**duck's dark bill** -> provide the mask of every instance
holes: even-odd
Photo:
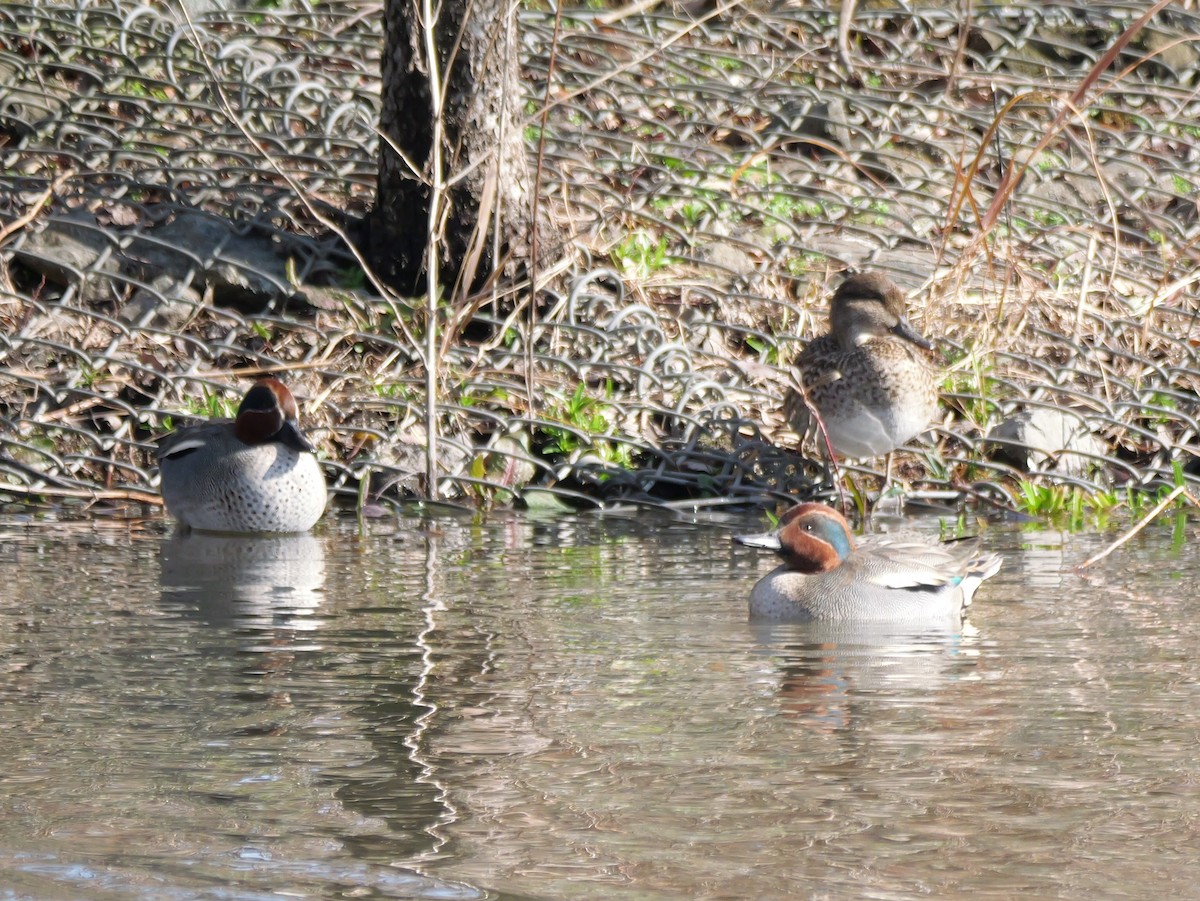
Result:
[[[774,532],[758,534],[734,536],[733,540],[738,543],[745,546],[776,551],[780,549],[781,546],[778,534]]]

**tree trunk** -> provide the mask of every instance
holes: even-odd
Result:
[[[375,205],[368,218],[366,257],[383,281],[403,295],[423,294],[431,203],[438,201],[435,185],[443,185],[444,195],[434,226],[443,233],[438,245],[439,277],[444,295],[455,302],[486,281],[498,267],[511,275],[529,253],[533,182],[522,126],[525,98],[520,78],[517,0],[441,0],[430,5],[439,12],[434,26],[437,66],[431,71],[422,15],[423,0],[386,0],[379,178]],[[440,154],[435,153],[435,109],[431,84],[441,89],[443,98]],[[562,244],[544,224],[537,234],[538,245],[558,249]]]

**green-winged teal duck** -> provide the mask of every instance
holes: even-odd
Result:
[[[811,341],[796,361],[799,377],[808,399],[819,415],[834,453],[857,460],[885,455],[927,429],[936,412],[937,394],[934,368],[924,354],[933,346],[907,322],[905,297],[899,288],[884,274],[872,272],[853,275],[840,284],[831,301],[830,332]],[[802,396],[793,389],[785,402],[785,414],[792,428],[802,436],[815,435],[820,447],[825,444]]]
[[[308,531],[325,510],[327,495],[326,484],[311,444],[299,429],[297,403],[288,388],[276,378],[265,378],[254,384],[243,398],[235,420],[215,420],[175,431],[161,440],[157,453],[161,474],[161,493],[168,511],[186,528],[215,532],[259,533]]]
[[[775,550],[784,562],[756,583],[749,599],[750,617],[757,620],[863,623],[903,623],[940,622],[961,618],[980,584],[999,570],[1002,560],[997,554],[983,553],[971,542],[930,545],[917,540],[874,536],[854,539],[843,516],[823,504],[807,503],[792,507],[782,518],[775,532],[734,538],[745,546]]]

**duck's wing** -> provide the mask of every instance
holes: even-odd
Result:
[[[196,425],[180,428],[159,439],[155,453],[156,461],[172,458],[178,458],[186,454],[199,449],[217,438],[223,430],[228,428],[233,421],[232,419],[206,421]]]
[[[978,546],[972,542],[933,545],[912,539],[871,536],[861,540],[852,557],[861,580],[883,587],[894,589],[935,589],[960,582],[972,567],[970,562],[977,558]]]
[[[844,350],[832,334],[826,334],[812,339],[797,358],[795,364],[799,378],[806,391],[811,392],[841,379],[843,375],[844,360],[848,352]]]
[[[813,339],[796,359],[795,364],[798,378],[810,402],[818,403],[831,387],[843,378],[842,358],[846,355],[832,334],[826,334]],[[783,409],[785,419],[793,430],[803,438],[815,432],[816,426],[804,396],[796,388],[789,388],[785,397]]]

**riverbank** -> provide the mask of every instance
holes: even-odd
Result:
[[[828,290],[847,268],[885,269],[911,293],[914,323],[937,342],[946,366],[941,420],[901,458],[899,472],[917,495],[985,497],[1010,505],[1030,486],[1103,499],[1193,480],[1200,398],[1197,340],[1197,52],[1170,35],[1200,33],[1200,15],[1177,9],[1151,23],[1069,108],[1066,104],[1142,8],[1139,4],[985,8],[968,24],[938,3],[915,13],[867,3],[853,22],[851,67],[841,63],[834,14],[742,3],[735,12],[611,17],[595,11],[565,18],[550,77],[551,17],[525,12],[531,143],[542,135],[541,104],[553,103],[545,125],[544,197],[575,238],[580,257],[534,304],[500,298],[440,322],[438,495],[456,504],[769,503],[816,489],[823,470],[786,430],[779,412],[796,352],[823,327]],[[88,2],[76,13],[11,3],[0,8],[7,92],[3,102],[3,270],[0,494],[17,501],[154,496],[151,442],[184,417],[227,413],[255,372],[284,373],[336,489],[348,503],[424,497],[424,324],[412,306],[370,292],[353,257],[328,231],[326,213],[360,215],[372,200],[380,38],[377,6],[208,13],[192,24],[146,9]],[[1010,195],[1003,174],[1015,164],[1025,173]]]

